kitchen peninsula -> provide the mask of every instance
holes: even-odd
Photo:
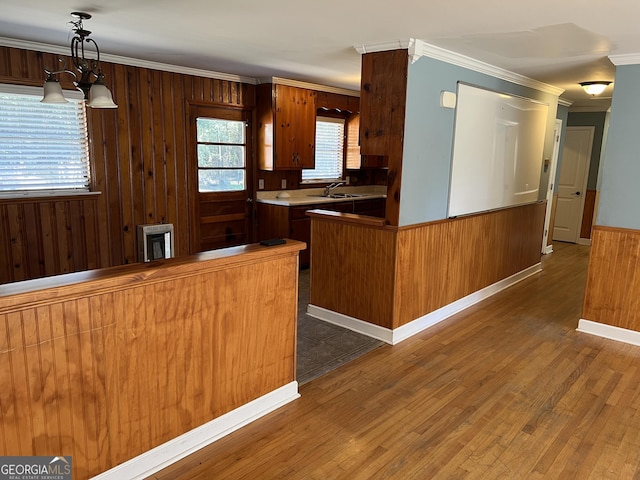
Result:
[[[492,294],[540,271],[541,232],[544,221],[545,201],[452,219],[447,219],[402,227],[367,221],[366,217],[316,210],[308,211],[312,225],[312,259],[309,314],[321,319],[393,344],[397,343]]]
[[[298,262],[298,253],[306,245],[288,239],[284,245],[267,247],[256,244],[234,247],[148,263],[140,263],[44,278],[0,286],[0,380],[1,432],[4,447],[0,455],[72,455],[74,478],[142,478],[264,414],[298,397],[295,375]]]
[[[300,267],[306,267],[310,265],[311,237],[311,221],[306,212],[313,209],[321,209],[365,216],[385,218],[386,186],[374,185],[365,186],[341,186],[325,193],[324,188],[312,188],[282,191],[265,191],[257,193],[258,235],[260,240],[271,238],[286,237],[305,242],[307,246],[306,250],[300,252]]]

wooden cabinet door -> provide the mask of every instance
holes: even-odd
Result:
[[[283,85],[275,85],[276,93],[275,123],[274,132],[275,152],[274,165],[275,169],[290,169],[314,168],[315,162],[315,128],[316,114],[315,99],[316,91]]]
[[[346,141],[345,145],[346,149],[346,169],[357,169],[361,168],[361,164],[362,162],[360,152],[359,130],[360,118],[359,113],[352,113],[346,120]]]
[[[311,90],[298,88],[296,94],[296,147],[298,164],[298,168],[309,168],[311,169],[315,167],[315,141],[316,119],[316,92]]]
[[[388,155],[362,155],[361,159],[361,164],[360,168],[386,168],[388,165]]]
[[[281,85],[274,86],[276,92],[275,101],[275,112],[274,141],[275,145],[274,162],[276,169],[293,169],[298,168],[297,163],[297,121],[296,117],[297,113],[297,88]]]
[[[258,155],[258,165],[261,170],[292,170],[315,167],[316,92],[312,90],[277,84],[262,84],[257,87]]]

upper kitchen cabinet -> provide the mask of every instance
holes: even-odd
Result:
[[[364,169],[368,168],[375,169],[387,168],[388,164],[388,155],[362,155],[360,144],[360,114],[353,113],[346,118],[346,168],[349,170]]]
[[[348,116],[350,115],[359,113],[360,107],[359,98],[356,91],[353,95],[348,95],[325,91],[317,91],[316,105],[318,112],[324,111],[338,113],[342,113]]]
[[[359,113],[352,113],[346,120],[346,139],[345,143],[346,149],[346,155],[345,157],[347,169],[361,169],[362,159],[360,152],[359,131],[359,121],[360,117]]]
[[[258,165],[261,170],[292,170],[315,167],[315,157],[316,92],[309,89],[301,88],[278,84],[262,84],[257,86],[258,157]]]
[[[404,129],[407,81],[408,57],[406,50],[395,50],[362,55],[360,106],[360,154],[378,157],[385,157],[402,151]]]
[[[347,169],[359,169],[364,167],[360,153],[359,129],[360,109],[360,104],[359,97],[329,92],[317,92],[317,116],[330,115],[339,116],[345,119],[345,160]]]

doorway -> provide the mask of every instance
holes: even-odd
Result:
[[[561,169],[558,184],[558,194],[553,235],[553,240],[574,243],[578,243],[582,221],[592,149],[595,127],[591,126],[566,127]]]
[[[547,203],[545,215],[545,222],[543,232],[542,250],[541,253],[546,254],[552,253],[553,247],[549,238],[552,213],[555,182],[557,167],[559,152],[560,138],[562,130],[562,120],[556,119],[553,136],[554,141],[553,152],[550,165],[549,166],[549,178],[546,197]]]
[[[202,104],[191,104],[189,123],[190,132],[188,149],[189,155],[189,166],[190,214],[192,219],[190,230],[190,254],[203,251],[250,243],[252,239],[252,227],[253,205],[252,201],[253,181],[251,161],[252,136],[250,123],[251,111],[239,108],[224,107]]]

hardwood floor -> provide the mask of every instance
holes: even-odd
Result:
[[[554,253],[544,258],[542,272],[396,346],[382,346],[337,370],[300,387],[301,398],[150,477],[157,480],[248,479],[436,479],[627,479],[640,478],[640,395],[640,348],[575,332],[581,310],[589,247],[556,243]]]

